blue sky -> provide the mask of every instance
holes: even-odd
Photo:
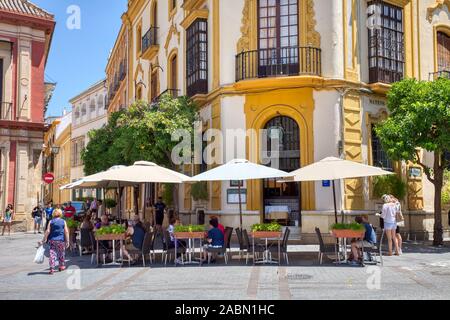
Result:
[[[57,81],[57,86],[47,112],[47,116],[54,116],[61,115],[63,108],[70,110],[69,100],[96,82],[105,77],[105,68],[109,53],[112,48],[121,25],[121,14],[126,11],[127,0],[30,0],[35,4],[54,14],[57,23],[46,68],[46,80]],[[68,7],[75,4],[80,8],[81,28],[72,30],[67,27],[66,23],[70,16],[67,12]]]

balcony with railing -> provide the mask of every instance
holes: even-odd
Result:
[[[168,89],[164,91],[161,94],[156,97],[152,99],[152,104],[156,104],[160,102],[161,98],[165,95],[168,94],[173,98],[178,98],[180,95],[181,90],[177,89]]]
[[[141,48],[142,54],[142,58],[145,59],[149,60],[153,58],[157,53],[159,49],[159,45],[157,39],[158,32],[158,28],[156,27],[151,27],[142,38],[142,43]]]
[[[12,106],[13,104],[9,102],[0,102],[0,120],[12,120],[12,113],[13,111]]]
[[[124,60],[120,63],[119,68],[119,81],[123,81],[125,79],[126,75],[126,61]]]
[[[278,48],[262,49],[243,52],[236,56],[236,82],[247,79],[274,77],[302,75],[306,75],[321,76],[321,49],[313,47],[284,47]]]
[[[439,78],[443,78],[450,79],[450,70],[442,70],[440,71],[429,73],[429,81],[433,81],[438,79]]]

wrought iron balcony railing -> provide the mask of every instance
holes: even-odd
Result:
[[[156,27],[151,27],[142,38],[142,45],[141,49],[143,54],[152,46],[154,46],[158,44],[157,41],[157,36],[158,28]]]
[[[153,99],[152,100],[152,104],[158,103],[165,94],[169,94],[172,98],[176,98],[179,97],[180,93],[180,90],[178,89],[167,89],[158,96]]]
[[[439,78],[443,78],[450,79],[450,70],[440,70],[442,71],[433,72],[429,74],[429,80],[432,81],[437,80]]]
[[[282,76],[305,75],[311,75],[320,76],[322,72],[321,67],[321,49],[313,47],[284,47],[280,48],[261,49],[252,51],[242,52],[236,56],[236,81],[255,78],[276,77]]]

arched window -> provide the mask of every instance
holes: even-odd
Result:
[[[142,27],[140,24],[137,28],[136,35],[136,54],[138,57],[141,53],[142,45]]]
[[[437,32],[437,64],[438,70],[436,71],[450,71],[450,36],[443,32]]]
[[[95,99],[92,99],[90,102],[89,114],[91,118],[92,117],[95,116],[96,107],[96,103]]]
[[[87,111],[87,109],[86,104],[83,104],[81,108],[81,115],[82,117],[86,115]]]
[[[175,93],[178,89],[178,72],[177,54],[174,54],[170,57],[169,62],[169,84],[168,82],[169,88],[167,89],[175,91],[173,92]]]
[[[98,110],[97,108],[98,113],[100,113],[102,109],[103,110],[105,106],[104,105],[104,99],[103,95],[99,95],[99,97],[97,99],[97,104]]]

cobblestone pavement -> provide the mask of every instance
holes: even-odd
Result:
[[[165,267],[158,262],[150,267],[132,266],[98,268],[90,263],[90,256],[81,257],[69,254],[67,258],[68,271],[48,276],[48,259],[42,266],[33,263],[36,245],[41,236],[30,234],[18,234],[0,237],[0,300],[15,299],[106,299],[132,300],[147,299],[229,299],[233,300],[248,299],[387,299],[450,299],[450,247],[434,248],[430,246],[409,243],[405,245],[403,255],[399,257],[384,257],[384,268],[370,267],[335,266],[327,259],[321,267],[317,261],[317,246],[293,246],[289,249],[295,252],[290,255],[291,266],[255,266],[233,259],[227,267],[220,259],[217,264],[202,267],[192,266]]]

